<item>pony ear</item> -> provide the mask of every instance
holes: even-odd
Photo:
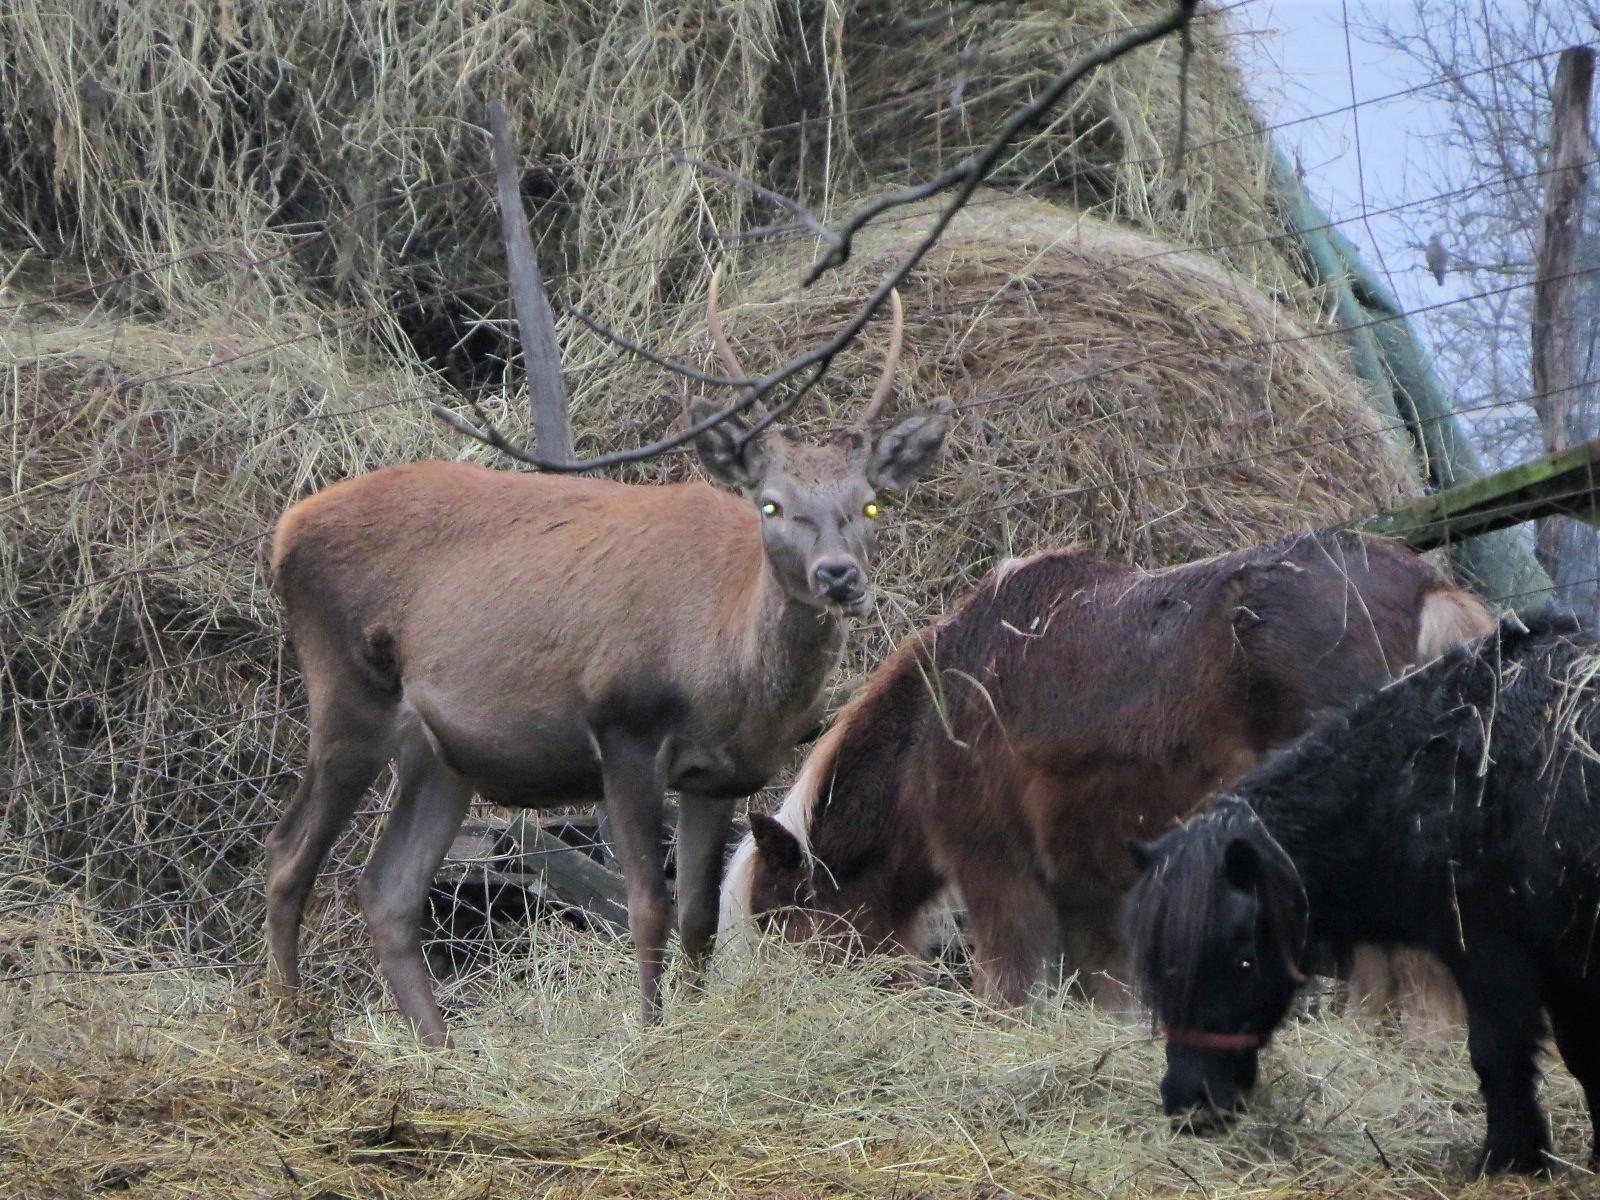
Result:
[[[1230,886],[1240,891],[1254,891],[1262,872],[1262,861],[1257,847],[1244,837],[1234,836],[1226,844],[1224,852],[1224,874]]]
[[[1133,839],[1126,839],[1125,846],[1136,869],[1142,873],[1148,870],[1154,863],[1157,857],[1153,844]]]
[[[750,828],[758,851],[771,866],[781,869],[797,869],[803,864],[803,855],[799,842],[791,832],[779,822],[767,815],[758,813],[750,815]]]

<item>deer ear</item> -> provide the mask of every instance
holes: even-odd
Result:
[[[797,869],[803,864],[803,855],[799,842],[789,830],[778,821],[766,815],[757,813],[750,816],[750,828],[758,851],[771,866],[781,869]]]
[[[1260,854],[1256,847],[1244,837],[1236,836],[1230,839],[1224,849],[1224,874],[1230,886],[1240,891],[1253,891],[1261,877],[1262,865]]]
[[[713,478],[728,487],[743,491],[755,488],[761,477],[762,455],[759,438],[740,444],[749,429],[737,416],[730,416],[698,435],[694,443],[700,459]],[[719,411],[720,406],[703,398],[697,398],[686,404],[686,414],[691,426]]]
[[[893,490],[905,488],[922,476],[939,454],[951,424],[951,415],[947,409],[916,414],[899,422],[881,434],[872,448],[866,472],[868,481],[877,490]]]

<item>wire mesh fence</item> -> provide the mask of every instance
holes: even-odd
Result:
[[[234,242],[185,249],[92,281],[45,280],[0,302],[0,414],[10,453],[8,496],[0,497],[0,626],[5,760],[0,769],[0,987],[48,974],[261,967],[262,842],[294,788],[306,741],[303,697],[260,563],[277,512],[315,487],[390,462],[464,453],[426,414],[429,401],[459,402],[465,386],[424,365],[403,330],[405,315],[472,298],[472,325],[493,327],[504,313],[497,276],[403,294],[325,294],[321,306],[256,305],[252,287],[276,295],[275,269],[372,218],[453,190],[486,204],[485,173],[469,173],[369,198],[281,248],[249,252]],[[1018,200],[1054,155],[1069,161],[1049,179],[1058,192],[1078,178],[1118,217],[1130,209],[1116,182],[1139,175],[1153,194],[1172,152],[1102,144],[1092,122],[1018,156],[1006,190],[976,197],[911,315],[912,392],[953,392],[963,429],[955,459],[888,537],[884,614],[859,642],[847,679],[1007,553],[1071,541],[1157,563],[1371,510],[1419,485],[1400,455],[1417,423],[1383,419],[1343,367],[1339,345],[1351,330],[1325,318],[1326,294],[1295,271],[1305,234],[1369,219],[1371,211],[1308,228],[1214,218],[1198,238],[1068,233]],[[519,925],[554,917],[520,855],[574,852],[604,857],[590,824],[556,821],[565,850],[508,845],[503,811],[480,805],[437,889],[431,914],[439,971],[461,974],[516,952]],[[704,354],[693,287],[707,256],[733,246],[788,268],[810,250],[804,230],[779,230],[745,246],[738,221],[659,254],[615,254],[550,276],[558,292],[587,299],[639,290],[673,313],[654,329],[670,348]],[[385,783],[336,847],[322,876],[304,947],[311,975],[351,1000],[373,997],[371,961],[353,893],[362,858],[391,798]],[[950,77],[832,112],[645,150],[561,157],[570,176],[849,124],[868,146],[890,115],[953,123]],[[639,400],[666,386],[644,367],[573,330],[575,409],[587,437],[646,437],[674,419],[674,405]],[[783,350],[833,322],[854,279],[780,305],[753,272],[748,341]],[[1185,150],[1191,201],[1245,159],[1260,165],[1275,127],[1195,128]],[[214,280],[176,322],[152,320],[127,302],[199,272]],[[495,377],[470,386],[485,405],[510,414],[518,403],[497,360]],[[948,161],[971,147],[971,132],[936,149],[920,142],[917,163]],[[913,236],[925,212],[890,216],[883,237]],[[1532,286],[1531,278],[1442,302],[1409,315]],[[822,396],[814,420],[839,421],[848,392]],[[681,456],[627,477],[674,479],[686,470]],[[1045,338],[1065,349],[1042,367],[1028,364]],[[1237,399],[1207,407],[1190,396],[1222,390]],[[1487,193],[1527,177],[1525,171],[1477,184]],[[1477,406],[1510,409],[1536,399],[1518,394]],[[989,243],[1009,239],[1022,248],[1009,259]],[[1495,598],[1516,606],[1551,588]],[[979,371],[981,353],[1007,370]]]

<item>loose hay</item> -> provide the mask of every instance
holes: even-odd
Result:
[[[339,1021],[333,1037],[295,1029],[253,994],[200,972],[95,981],[39,980],[0,1009],[0,1195],[53,1200],[125,1189],[133,1196],[458,1196],[1021,1197],[1178,1195],[1577,1196],[1595,1181],[1581,1172],[1552,1183],[1463,1184],[1483,1117],[1460,1045],[1399,1055],[1384,1034],[1343,1019],[1313,1018],[1289,1027],[1263,1060],[1265,1086],[1252,1112],[1227,1136],[1204,1140],[1171,1133],[1156,1101],[1160,1048],[1145,1029],[1072,1002],[1047,1005],[1029,1023],[995,1017],[948,991],[881,989],[873,972],[823,969],[782,946],[725,973],[702,1000],[676,1002],[659,1029],[635,1024],[636,988],[627,949],[540,925],[536,958],[474,1011],[458,1050],[426,1054],[387,1015]],[[1546,1087],[1558,1153],[1574,1158],[1586,1147],[1587,1123],[1574,1082],[1557,1069]]]
[[[219,306],[208,296],[163,321],[115,320],[70,306],[25,313],[0,334],[10,369],[2,400],[13,415],[13,498],[0,505],[0,642],[4,642],[12,757],[10,818],[18,871],[133,918],[147,937],[224,957],[255,957],[259,838],[290,790],[302,743],[298,696],[259,567],[260,537],[286,504],[317,485],[387,462],[472,452],[423,414],[432,379],[316,332],[329,323],[288,295],[262,309],[243,296]],[[1192,558],[1380,507],[1404,492],[1404,474],[1338,361],[1271,302],[1211,263],[1035,201],[987,199],[984,208],[960,220],[909,286],[901,407],[949,395],[961,410],[948,455],[933,477],[885,522],[879,614],[854,642],[847,683],[1004,557],[1073,542],[1154,566]],[[796,302],[790,291],[797,259],[772,258],[745,272],[726,321],[753,366],[799,350],[832,329],[909,235],[897,228],[867,237],[849,267]],[[676,421],[677,400],[645,401],[661,375],[612,353],[602,369],[573,372],[580,449],[651,437]],[[882,350],[871,338],[848,352],[809,412],[812,426],[854,417]],[[706,354],[699,297],[665,313],[654,344]],[[690,469],[687,452],[633,471],[634,478],[680,477]],[[491,404],[517,426],[521,404],[503,396]]]
[[[396,0],[319,0],[297,5],[15,0],[0,8],[0,151],[10,168],[0,184],[0,254],[25,252],[51,266],[88,264],[97,279],[166,266],[107,288],[116,301],[163,309],[220,280],[290,277],[342,302],[395,306],[403,331],[441,365],[478,380],[497,374],[504,271],[482,127],[488,97],[503,94],[529,171],[524,188],[557,297],[585,304],[631,335],[652,329],[658,312],[698,286],[703,245],[750,225],[750,198],[674,164],[670,152],[685,147],[729,169],[785,187],[819,208],[872,186],[952,165],[1076,53],[1168,10],[1168,0],[1042,0],[1024,5],[951,5],[949,19],[926,21],[927,6],[806,0],[585,4],[514,0],[422,7]],[[1178,46],[1173,38],[1095,73],[1048,124],[1000,165],[1004,184],[1123,220],[1184,244],[1250,243],[1220,252],[1265,286],[1302,301],[1295,250],[1263,239],[1284,232],[1272,202],[1266,150],[1228,51],[1227,19],[1212,13],[1198,23],[1190,92],[1190,155],[1177,172]]]

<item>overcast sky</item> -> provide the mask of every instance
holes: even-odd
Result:
[[[1351,28],[1348,38],[1341,0],[1251,0],[1234,13],[1235,27],[1249,35],[1240,37],[1240,52],[1267,123],[1298,122],[1276,133],[1281,149],[1303,163],[1311,196],[1336,220],[1360,218],[1364,210],[1379,209],[1427,196],[1434,190],[1423,172],[1433,137],[1445,127],[1439,103],[1412,95],[1337,113],[1332,110],[1406,89],[1419,82],[1420,69],[1404,56],[1365,42],[1359,31],[1365,15],[1385,12],[1383,0],[1354,0],[1347,6]],[[1386,270],[1405,308],[1437,303],[1453,294],[1452,280],[1441,291],[1424,269],[1420,251],[1406,246],[1407,236],[1394,216],[1349,220],[1340,227],[1375,267]],[[1392,6],[1393,18],[1403,21],[1410,7],[1403,2]]]

